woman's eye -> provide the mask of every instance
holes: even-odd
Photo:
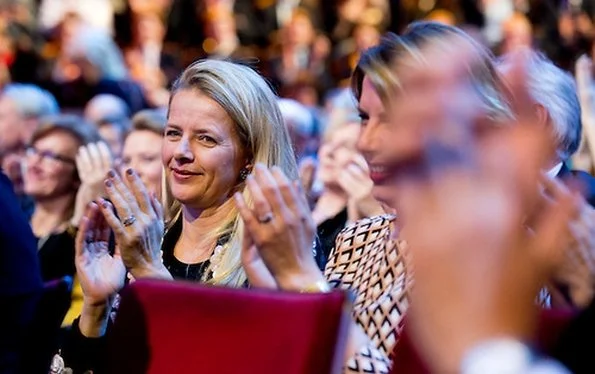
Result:
[[[180,136],[180,131],[171,129],[165,131],[165,136],[168,137],[176,137]]]
[[[360,113],[359,116],[360,122],[361,124],[365,124],[369,119],[369,115],[368,115],[364,113]]]
[[[207,143],[212,144],[216,143],[215,139],[207,135],[199,135],[198,138],[199,141]]]
[[[142,156],[141,160],[142,159],[145,162],[153,162],[157,160],[159,156],[151,155],[153,156]]]

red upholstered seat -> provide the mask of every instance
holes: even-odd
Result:
[[[266,374],[323,374],[339,372],[343,363],[344,339],[350,316],[351,305],[345,293],[339,291],[326,294],[303,294],[203,286],[183,282],[137,281],[124,290],[118,314],[109,338],[110,373],[151,373]]]

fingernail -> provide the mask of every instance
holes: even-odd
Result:
[[[112,184],[111,180],[107,179],[108,180],[104,180],[106,181],[104,182],[106,186],[111,188],[113,184]]]
[[[126,171],[126,174],[130,176],[132,176],[134,172],[132,168],[128,168]]]
[[[99,199],[99,203],[103,208],[107,208],[108,206],[108,202],[104,199],[100,198],[102,199]]]
[[[110,178],[114,178],[116,175],[114,171],[112,170],[111,169],[108,173],[108,177]]]
[[[262,170],[260,171],[266,170],[266,166],[262,163],[257,163],[255,167],[257,168],[255,169]]]

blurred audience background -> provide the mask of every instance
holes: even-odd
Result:
[[[257,69],[279,96],[278,105],[291,138],[316,229],[314,251],[325,263],[332,255],[338,234],[348,225],[364,218],[393,213],[393,209],[379,203],[372,194],[373,183],[367,162],[357,145],[361,138],[362,111],[351,91],[351,76],[363,52],[380,44],[387,31],[399,34],[414,20],[429,20],[461,28],[498,57],[529,47],[535,48],[562,70],[556,76],[575,75],[575,62],[583,55],[595,57],[595,0],[0,0],[0,165],[13,186],[18,203],[37,240],[38,258],[44,282],[74,276],[67,315],[61,315],[66,326],[80,313],[81,288],[75,274],[74,238],[87,203],[105,195],[103,181],[108,169],[132,166],[151,194],[167,203],[160,152],[172,84],[183,70],[194,61],[208,57],[238,61]],[[573,286],[593,283],[595,256],[589,251],[588,261],[582,258],[583,272],[560,270],[543,303],[549,307],[562,305],[583,308],[590,304],[595,291]],[[579,97],[585,132],[576,132],[572,146],[554,174],[571,167],[593,173],[595,126],[589,87],[582,87]],[[584,243],[592,236],[593,210],[584,209]],[[586,66],[577,84],[593,87],[592,65]],[[556,109],[556,103],[539,103],[551,113]],[[578,126],[578,102],[572,108]],[[562,94],[556,81],[549,88]],[[537,83],[540,70],[534,66]],[[591,194],[585,200],[593,205]],[[546,64],[544,69],[556,69]]]

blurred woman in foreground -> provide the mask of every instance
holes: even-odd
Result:
[[[255,176],[258,183],[249,184],[248,188],[255,202],[253,209],[248,208],[241,196],[237,196],[237,201],[253,242],[280,288],[290,290],[300,289],[306,286],[322,291],[329,290],[329,282],[336,287],[355,291],[354,320],[349,338],[345,372],[365,372],[386,373],[391,365],[389,357],[398,337],[404,312],[408,307],[409,275],[406,271],[404,252],[406,243],[396,239],[401,222],[393,215],[383,215],[364,219],[347,228],[339,235],[324,274],[314,268],[305,257],[307,238],[313,235],[311,220],[299,197],[299,191],[288,192],[288,182],[277,174],[271,176],[262,171]],[[424,54],[433,48],[447,48],[443,42],[447,39],[467,47],[472,58],[468,69],[474,72],[474,76],[463,75],[456,77],[474,89],[468,97],[487,113],[485,117],[491,122],[503,122],[511,117],[505,98],[499,90],[500,82],[493,66],[491,54],[462,31],[456,28],[432,23],[418,23],[410,26],[401,37],[389,36],[377,47],[365,53],[354,73],[353,84],[362,119],[362,129],[357,146],[367,160],[374,183],[373,196],[399,212],[397,182],[421,177],[424,173],[423,135],[417,132],[431,129],[428,125],[439,120],[416,112],[416,117],[409,117],[407,93],[431,86],[429,82],[406,81],[410,70],[424,65]],[[256,217],[272,212],[273,224],[260,226]],[[282,190],[283,201],[273,198]],[[294,207],[290,216],[284,206]]]

